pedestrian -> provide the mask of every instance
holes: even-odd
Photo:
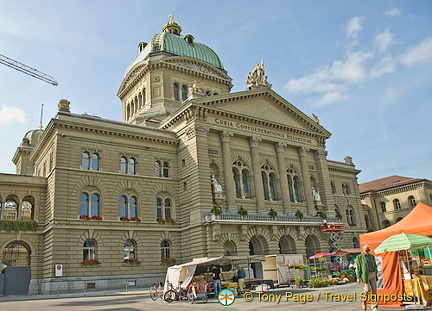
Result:
[[[362,249],[364,251],[356,257],[356,265],[357,283],[361,283],[363,287],[363,291],[368,293],[367,295],[368,299],[365,299],[365,301],[362,301],[362,306],[363,310],[367,310],[367,301],[369,298],[370,294],[375,295],[374,299],[371,299],[372,303],[371,304],[372,311],[378,310],[378,302],[376,298],[377,290],[377,267],[375,257],[370,253],[370,249],[369,245],[364,245]]]
[[[219,293],[221,290],[221,279],[220,281],[221,268],[216,265],[212,265],[210,272],[212,273],[213,282],[214,292],[214,297],[217,298]]]
[[[244,290],[245,276],[245,272],[243,268],[239,265],[237,267],[237,275],[238,281],[237,279],[238,285],[238,294],[243,294]]]

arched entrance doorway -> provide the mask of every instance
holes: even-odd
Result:
[[[305,241],[306,253],[307,258],[308,258],[320,252],[320,246],[319,239],[314,235],[308,235]]]
[[[255,235],[250,239],[249,246],[249,254],[252,255],[265,255],[269,253],[268,248],[268,244],[264,237],[260,235]],[[254,275],[255,278],[263,278],[263,273],[262,264],[260,263],[252,263],[251,265]]]
[[[3,251],[3,258],[2,263],[7,266],[14,267],[19,267],[30,266],[30,261],[31,251],[29,246],[25,242],[19,241],[15,241],[6,245]]]

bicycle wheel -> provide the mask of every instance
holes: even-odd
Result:
[[[193,294],[189,294],[187,297],[187,301],[191,304],[193,304],[195,301],[195,296]]]
[[[156,301],[158,296],[157,288],[154,286],[153,285],[150,289],[150,298],[154,301]]]
[[[168,290],[164,295],[164,300],[169,303],[173,302],[174,301],[179,299],[179,294],[173,290]]]

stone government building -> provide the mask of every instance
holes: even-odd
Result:
[[[139,43],[139,53],[127,69],[118,93],[122,103],[122,122],[73,113],[67,100],[60,100],[58,113],[44,129],[29,131],[15,153],[16,175],[0,174],[0,258],[5,266],[29,266],[31,272],[30,293],[47,293],[82,290],[86,288],[106,289],[124,287],[125,283],[133,281],[138,286],[146,286],[163,278],[167,265],[189,261],[193,258],[232,255],[295,253],[308,256],[340,247],[351,248],[359,246],[358,235],[367,231],[357,183],[357,170],[349,156],[342,162],[327,160],[325,143],[331,134],[321,126],[316,116],[309,117],[272,90],[261,62],[247,75],[245,91],[231,93],[232,82],[217,54],[209,47],[196,41],[192,35],[181,36],[181,26],[170,17],[162,32],[154,35],[150,43]],[[336,236],[320,230],[323,220],[320,215],[344,227]],[[62,277],[55,277],[56,265],[62,265]]]

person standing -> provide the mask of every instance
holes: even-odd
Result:
[[[212,265],[210,272],[212,273],[213,282],[214,292],[214,297],[217,298],[219,293],[221,290],[221,282],[220,277],[221,271],[220,267],[216,266],[217,265]]]
[[[368,293],[368,298],[370,294],[377,295],[377,267],[375,257],[370,253],[370,249],[369,245],[364,245],[362,249],[364,251],[356,257],[356,265],[357,283],[361,283],[363,287],[363,291]],[[371,303],[371,307],[373,311],[378,310],[378,303],[377,299],[373,299],[374,302]],[[367,310],[367,299],[364,301],[362,301],[362,306],[363,310]]]
[[[239,265],[237,266],[238,288],[238,295],[243,294],[244,290],[245,276],[245,272],[243,268]]]

